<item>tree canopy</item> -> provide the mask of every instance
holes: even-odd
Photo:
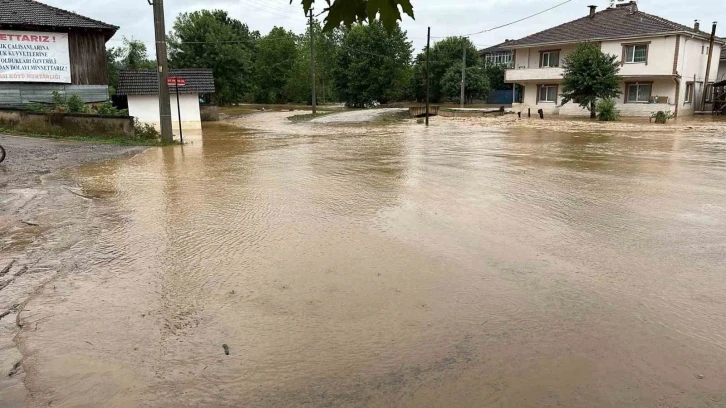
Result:
[[[410,80],[410,67],[412,51],[412,46],[405,33],[397,26],[389,36],[382,23],[374,21],[369,24],[357,24],[344,31],[343,37],[337,53],[336,64],[332,72],[338,96],[349,106],[360,107],[370,106],[374,102],[384,103],[404,97]]]
[[[324,30],[329,31],[339,27],[341,23],[350,28],[354,23],[372,22],[379,19],[388,33],[393,33],[397,27],[398,21],[402,21],[402,12],[414,19],[414,10],[410,0],[325,0],[324,11],[327,11]],[[315,4],[315,0],[301,0],[306,16]],[[290,0],[291,5],[295,0]],[[322,1],[318,0],[319,5]]]
[[[486,98],[490,90],[489,80],[483,67],[481,66],[472,66],[466,68],[465,95],[465,102],[470,103],[475,99],[481,99]],[[459,101],[461,98],[461,72],[462,64],[460,62],[451,66],[440,81],[442,94],[450,99]]]
[[[250,84],[253,71],[253,64],[256,42],[259,38],[259,32],[251,32],[245,24],[228,16],[227,12],[222,10],[203,10],[190,13],[182,13],[176,19],[169,40],[170,65],[174,68],[211,68],[214,74],[217,91],[214,97],[216,103],[223,104],[241,101],[244,95],[251,90]]]
[[[258,41],[256,47],[256,56],[254,64],[253,82],[255,87],[253,91],[256,102],[265,103],[281,103],[288,102],[290,98],[286,94],[286,88],[293,77],[297,55],[298,36],[292,32],[279,27],[274,27],[269,34]]]
[[[564,60],[564,77],[562,85],[562,105],[574,100],[582,107],[590,110],[591,118],[597,117],[595,107],[598,100],[603,99],[614,98],[620,95],[620,80],[617,75],[620,67],[616,56],[603,53],[598,45],[593,43],[581,43],[574,51],[566,56]]]
[[[119,71],[126,69],[151,69],[156,67],[155,61],[149,59],[146,45],[140,41],[123,37],[123,46],[110,48],[107,52],[107,62],[109,74],[109,85],[112,89],[116,89],[118,85]]]

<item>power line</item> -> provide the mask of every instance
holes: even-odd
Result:
[[[489,32],[512,25],[529,19],[540,15],[557,8],[569,3],[574,0],[567,0],[547,9],[543,10],[539,12],[511,22],[498,26],[488,29],[473,33],[471,33],[459,36],[457,37],[468,37],[485,33]],[[446,38],[451,36],[445,37],[431,37],[434,38]]]

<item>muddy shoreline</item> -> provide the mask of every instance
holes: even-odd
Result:
[[[83,247],[79,231],[93,227],[93,223],[83,218],[92,202],[62,174],[64,170],[90,163],[96,163],[143,152],[146,147],[126,147],[4,135],[0,135],[0,143],[7,151],[7,158],[0,166],[0,280],[0,399],[5,407],[22,406],[27,392],[23,384],[25,376],[22,364],[22,346],[15,340],[20,328],[19,314],[38,290],[49,283],[68,266],[64,259],[70,258],[69,254]]]

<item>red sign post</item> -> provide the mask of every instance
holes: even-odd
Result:
[[[180,141],[183,145],[183,139],[182,122],[180,104],[179,87],[186,86],[186,82],[185,78],[177,77],[169,77],[167,80],[168,85],[176,87],[176,94],[178,114],[180,135]]]

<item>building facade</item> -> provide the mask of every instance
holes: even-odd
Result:
[[[175,85],[170,86],[170,99],[173,125],[175,130],[179,128],[179,112],[181,112],[181,125],[183,129],[201,129],[201,122],[200,97],[211,94],[215,92],[214,77],[211,69],[181,69],[169,71],[169,78],[182,78],[186,85],[178,87],[179,93],[179,103],[177,107],[177,89]],[[160,128],[158,73],[154,70],[122,70],[119,76],[119,83],[116,95],[126,99],[130,116],[136,117],[139,121]]]
[[[616,5],[598,13],[594,6],[590,6],[590,13],[584,17],[509,43],[507,47],[514,51],[514,67],[506,72],[506,82],[517,84],[524,87],[523,102],[514,109],[542,110],[546,113],[579,116],[590,115],[589,111],[572,102],[561,106],[560,90],[564,72],[563,59],[583,41],[598,43],[604,53],[617,56],[620,64],[621,94],[616,102],[623,116],[649,116],[656,111],[668,111],[677,115],[691,115],[696,111],[710,109],[701,105],[703,92],[709,89],[704,85],[709,51],[710,34],[702,31],[698,23],[691,27],[684,26],[638,10],[637,2]],[[717,38],[714,46],[712,63],[709,72],[709,85],[717,80],[719,69],[718,61],[725,41]]]
[[[118,27],[67,11],[30,0],[1,0],[0,5],[0,106],[17,107],[34,103],[50,103],[54,90],[63,96],[77,95],[87,103],[102,102],[109,99],[108,78],[106,55],[106,43],[117,31]]]

